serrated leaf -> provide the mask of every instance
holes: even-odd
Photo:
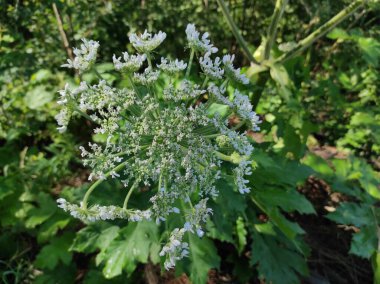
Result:
[[[254,192],[255,199],[260,201],[260,203],[265,204],[266,207],[270,206],[277,207],[281,207],[284,211],[288,212],[292,212],[297,211],[300,213],[309,214],[315,214],[315,211],[311,203],[301,194],[294,189],[284,189],[270,188],[266,188],[262,190],[257,188]]]
[[[55,235],[56,235],[57,231],[66,227],[72,219],[62,212],[56,213],[39,227],[37,238],[39,243],[47,241],[47,240]]]
[[[350,225],[354,225],[359,227],[372,224],[376,225],[376,220],[375,220],[370,206],[365,204],[360,204],[349,202],[345,202],[340,204],[340,206],[333,212],[328,214],[327,217],[329,219],[340,224]]]
[[[147,263],[150,255],[157,253],[157,246],[159,243],[157,225],[151,222],[139,222],[137,223],[131,223],[119,232],[119,237],[110,243],[106,250],[102,260],[105,261],[105,266],[103,270],[103,273],[106,278],[111,278],[121,274],[123,270],[129,274],[134,271],[138,263]]]
[[[354,233],[351,244],[350,250],[349,252],[358,256],[369,259],[377,250],[378,238],[378,233],[377,235],[378,230],[377,226],[365,226],[360,229],[360,232],[356,233]]]
[[[256,265],[258,270],[260,279],[265,279],[265,283],[282,284],[291,284],[300,283],[300,275],[305,276],[308,274],[308,270],[305,259],[299,254],[278,241],[273,237],[256,233],[254,233],[253,238],[250,265]]]
[[[76,236],[70,249],[71,250],[79,252],[83,252],[90,253],[94,251],[99,248],[106,248],[112,240],[116,238],[118,234],[119,227],[115,226],[111,226],[106,223],[96,222],[98,223],[91,224],[78,232]]]
[[[203,284],[207,282],[207,276],[210,269],[215,268],[219,268],[220,262],[220,258],[214,245],[212,241],[206,238],[201,239],[197,236],[189,233],[189,249],[190,253],[188,258],[181,261],[177,263],[176,271],[181,272],[186,272],[190,277],[191,283],[196,284]]]
[[[233,190],[235,186],[233,178],[225,175],[217,181],[216,186],[219,190],[220,193],[216,199],[210,205],[213,210],[213,214],[211,217],[211,221],[207,221],[207,233],[209,237],[223,241],[226,241],[231,243],[235,243],[233,236],[234,228],[234,224],[236,220],[244,211],[247,206],[243,195]]]
[[[55,238],[47,245],[43,247],[37,256],[35,261],[35,265],[40,268],[46,268],[51,270],[55,268],[58,264],[62,263],[67,265],[71,262],[72,254],[69,250],[73,236],[73,233],[67,233],[59,237]]]
[[[31,209],[28,213],[29,217],[25,222],[25,226],[28,228],[33,228],[41,224],[50,218],[57,210],[57,206],[50,195],[44,193],[40,193],[37,198],[38,202],[38,207],[35,207]]]

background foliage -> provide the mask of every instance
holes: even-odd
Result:
[[[380,279],[379,225],[380,115],[379,106],[380,70],[380,48],[379,7],[374,0],[372,5],[364,7],[302,54],[259,75],[254,67],[246,68],[252,83],[248,90],[252,97],[261,96],[257,111],[264,120],[261,133],[250,135],[255,146],[254,156],[257,166],[249,182],[252,189],[250,196],[242,196],[233,190],[233,180],[221,180],[219,186],[221,194],[213,203],[214,214],[207,224],[207,236],[202,239],[188,237],[192,255],[177,266],[176,271],[162,274],[160,281],[167,282],[184,272],[194,283],[245,282],[256,283],[261,279],[274,283],[297,283],[302,280],[338,283],[370,283]],[[83,119],[71,124],[68,134],[57,133],[55,120],[57,91],[63,87],[64,81],[77,80],[74,75],[59,68],[68,52],[63,46],[53,8],[56,4],[71,47],[75,46],[83,36],[102,42],[101,61],[110,62],[113,53],[130,50],[127,33],[147,29],[155,31],[162,30],[168,34],[165,44],[166,51],[174,57],[186,58],[184,29],[189,21],[210,32],[213,41],[225,51],[237,52],[240,65],[249,65],[215,1],[82,1],[1,1],[0,10],[0,270],[3,283],[124,283],[153,282],[160,274],[158,252],[166,231],[152,223],[100,222],[85,226],[58,209],[55,201],[60,195],[72,201],[79,200],[89,185],[87,179],[88,173],[79,161],[78,146],[101,138],[86,132]],[[301,0],[289,2],[280,23],[273,56],[281,54],[286,46],[303,38],[352,1]],[[275,1],[229,0],[229,9],[242,34],[257,58],[271,19]],[[104,183],[94,196],[112,204],[121,198],[120,184]],[[97,67],[108,80],[118,82],[119,78],[111,71],[109,63]],[[130,202],[137,204],[147,202],[143,192]],[[169,220],[169,226],[174,228],[177,220]]]

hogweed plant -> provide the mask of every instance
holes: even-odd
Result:
[[[190,56],[188,63],[181,60],[164,58],[153,64],[153,52],[166,39],[166,34],[160,31],[156,35],[145,31],[142,35],[131,34],[129,40],[139,54],[131,54],[124,52],[122,56],[113,55],[114,68],[130,81],[131,88],[114,88],[94,69],[99,42],[84,39],[80,49],[74,49],[75,59],[62,66],[75,69],[80,73],[93,70],[100,76],[98,84],[92,85],[82,81],[77,88],[70,88],[68,84],[59,93],[61,98],[58,102],[62,107],[60,113],[56,116],[59,126],[58,130],[64,132],[73,116],[79,114],[92,121],[94,133],[106,134],[107,139],[105,144],[89,143],[88,147],[80,147],[84,165],[91,168],[90,181],[96,180],[88,190],[80,204],[72,204],[61,198],[57,200],[59,207],[85,222],[103,220],[126,219],[131,222],[146,220],[153,220],[158,224],[166,221],[170,214],[177,214],[179,219],[183,220],[182,227],[174,229],[160,252],[160,256],[166,256],[165,269],[173,268],[176,261],[188,255],[188,245],[183,238],[185,234],[196,234],[201,238],[204,234],[203,225],[212,211],[208,206],[208,199],[218,196],[218,189],[215,184],[222,174],[221,167],[224,162],[232,165],[230,174],[234,176],[237,189],[242,194],[249,192],[246,176],[251,174],[252,161],[250,159],[253,148],[245,134],[238,131],[239,126],[245,124],[253,130],[258,130],[259,118],[253,110],[248,97],[236,89],[231,97],[225,91],[229,83],[248,84],[248,79],[233,65],[234,55],[225,55],[221,58],[213,56],[218,50],[210,41],[206,32],[201,36],[192,23],[185,28]],[[110,178],[120,180],[127,190],[123,205],[105,206],[98,204],[89,206],[88,199],[93,190],[103,181]],[[154,193],[150,201],[150,208],[139,210],[128,207],[128,201],[142,184]],[[190,70],[197,57],[204,80],[200,86],[190,79]],[[174,84],[172,80],[159,92],[158,83],[161,73],[165,73],[170,77],[180,74],[184,75],[180,83]],[[228,109],[227,114],[211,113],[209,107],[215,103],[225,105]],[[238,126],[230,127],[228,121],[231,116],[239,117],[241,121]]]

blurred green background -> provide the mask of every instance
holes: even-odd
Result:
[[[160,283],[188,283],[171,281],[191,281],[185,276],[178,280],[173,272],[160,274],[160,269],[144,259],[136,258],[133,270],[122,262],[118,276],[107,281],[103,274],[104,263],[97,265],[95,256],[106,252],[98,236],[109,234],[125,227],[126,223],[99,224],[84,230],[83,225],[56,208],[57,196],[81,196],[87,187],[88,171],[81,165],[78,147],[94,139],[83,119],[71,123],[67,133],[59,135],[54,117],[59,109],[56,100],[66,81],[79,82],[74,73],[60,67],[68,56],[68,50],[77,45],[83,37],[99,41],[101,45],[98,69],[111,82],[117,83],[121,79],[112,70],[111,55],[132,50],[127,38],[130,32],[165,31],[168,37],[156,56],[167,55],[187,59],[185,28],[188,23],[194,23],[202,31],[208,31],[213,42],[220,50],[219,54],[230,52],[237,54],[237,62],[250,76],[251,84],[248,90],[251,96],[261,96],[257,111],[263,118],[262,131],[252,136],[256,142],[258,170],[253,173],[252,186],[267,193],[257,197],[265,206],[242,199],[223,211],[220,200],[215,202],[215,214],[210,224],[208,236],[213,249],[207,251],[215,256],[191,260],[190,269],[178,267],[177,274],[186,273],[193,280],[201,274],[196,283],[256,283],[261,279],[278,283],[297,283],[303,279],[308,283],[370,283],[379,277],[377,244],[380,155],[380,11],[378,2],[373,1],[357,10],[353,15],[301,54],[276,69],[257,74],[245,56],[232,33],[215,0],[129,1],[12,1],[0,0],[0,278],[5,283],[155,283],[148,275],[152,272]],[[280,23],[272,55],[277,57],[352,2],[347,0],[289,0]],[[257,57],[271,21],[275,1],[243,0],[227,0],[230,13],[252,52]],[[316,213],[310,217],[300,214],[315,212],[289,203],[300,194],[304,194],[313,205]],[[103,197],[118,199],[119,186],[108,183],[103,186]],[[290,221],[283,223],[295,236],[291,243],[273,211]],[[272,223],[281,229],[272,234],[264,231]],[[60,28],[65,32],[70,48],[65,48]],[[302,254],[293,245],[302,239]],[[298,223],[303,229],[303,233],[293,226]],[[197,268],[195,263],[205,265],[206,269]],[[249,221],[239,218],[246,213]],[[93,74],[84,74],[91,80]]]

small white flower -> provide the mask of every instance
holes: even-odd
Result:
[[[256,131],[260,130],[259,126],[257,125],[261,123],[261,121],[258,115],[251,109],[253,108],[249,100],[248,96],[242,94],[237,90],[235,90],[234,95],[233,105],[236,109],[238,115],[249,122],[253,130]]]
[[[73,68],[78,70],[80,74],[84,71],[88,70],[95,61],[96,59],[97,54],[97,50],[99,46],[99,42],[91,40],[83,39],[82,40],[83,44],[82,42],[80,49],[74,48],[73,52],[75,56],[74,60],[67,59],[68,64],[63,64],[61,67]]]
[[[226,90],[217,86],[214,84],[210,84],[210,85],[208,88],[209,93],[215,98],[216,102],[229,106],[231,108],[233,107],[233,103],[227,98],[224,95],[224,94]]]
[[[176,59],[173,61],[169,61],[168,59],[162,58],[161,59],[161,64],[158,64],[157,67],[163,71],[167,73],[172,74],[179,72],[186,69],[187,65],[184,61]]]
[[[209,39],[208,38],[209,34],[207,32],[203,34],[203,35],[200,39],[200,34],[196,29],[194,24],[188,24],[186,29],[186,33],[189,47],[190,48],[198,52],[205,53],[209,52],[211,53],[215,53],[219,50],[211,44]]]
[[[153,71],[152,68],[149,67],[145,69],[143,73],[134,73],[133,77],[133,81],[136,83],[143,85],[150,85],[154,84],[157,80],[159,76],[160,72],[158,71]]]
[[[63,108],[55,117],[57,123],[60,127],[57,128],[57,130],[61,133],[65,132],[69,123],[73,112],[67,108]]]
[[[197,228],[196,233],[197,231],[197,235],[201,238],[204,236],[204,232],[201,228]]]
[[[252,170],[251,166],[252,162],[250,161],[241,161],[238,166],[233,171],[236,184],[237,184],[238,190],[241,194],[250,193],[250,188],[246,185],[250,182],[243,177],[246,175],[250,175],[252,174]]]
[[[224,70],[219,67],[221,63],[221,61],[219,57],[215,58],[214,62],[212,61],[210,57],[211,53],[207,52],[204,56],[199,59],[199,61],[201,68],[205,75],[214,80],[221,79],[222,79],[224,72]]]
[[[163,42],[166,37],[166,33],[160,31],[156,34],[151,35],[153,34],[147,32],[145,29],[144,33],[139,36],[137,34],[133,33],[128,37],[130,41],[137,51],[145,53],[149,53],[155,49]]]
[[[141,55],[139,54],[133,55],[129,55],[128,52],[123,52],[123,56],[124,62],[121,62],[121,57],[117,58],[114,54],[113,57],[113,62],[116,70],[120,71],[129,72],[135,72],[139,70],[146,59],[146,55],[145,54]]]
[[[247,84],[249,83],[249,79],[243,74],[241,74],[240,68],[236,69],[234,68],[233,63],[235,56],[233,55],[224,55],[223,57],[223,61],[225,73],[228,78],[242,84]]]

